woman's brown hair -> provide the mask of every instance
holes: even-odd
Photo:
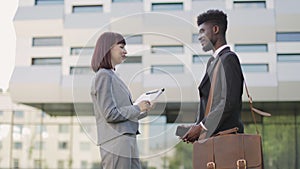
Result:
[[[100,68],[111,69],[112,69],[111,56],[110,51],[114,44],[122,44],[126,45],[125,39],[124,38],[121,34],[113,32],[105,32],[98,38],[94,51],[91,62],[91,66],[94,72],[97,72]]]

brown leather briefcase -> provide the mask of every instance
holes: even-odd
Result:
[[[196,169],[258,169],[263,169],[263,165],[262,144],[260,135],[242,134],[227,134],[225,131],[217,136],[211,137],[207,139],[194,142],[193,147],[193,168]]]

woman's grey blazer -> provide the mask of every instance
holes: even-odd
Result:
[[[96,142],[100,145],[121,135],[126,134],[138,134],[138,117],[140,113],[140,109],[137,105],[133,105],[130,92],[126,85],[112,70],[108,69],[99,69],[94,78],[92,83],[91,90],[91,95],[94,107],[94,114],[96,118],[98,141]]]

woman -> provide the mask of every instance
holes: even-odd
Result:
[[[149,101],[142,101],[136,105],[133,105],[130,92],[125,84],[114,72],[115,66],[123,62],[126,57],[127,52],[124,48],[126,44],[124,37],[118,33],[110,32],[104,32],[99,38],[96,44],[91,63],[91,67],[96,74],[92,83],[91,92],[94,108],[94,112],[96,119],[98,140],[98,144],[100,147],[100,152],[102,160],[102,165],[104,169],[141,169],[138,153],[136,138],[136,134],[138,134],[138,119],[141,112],[149,111],[151,107]]]

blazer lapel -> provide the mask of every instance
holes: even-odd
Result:
[[[114,74],[114,76],[116,79],[116,80],[120,82],[120,87],[124,89],[122,90],[125,90],[127,93],[130,99],[130,100],[132,104],[132,97],[129,90],[127,86],[124,82],[118,75]]]
[[[225,47],[222,51],[219,52],[218,57],[222,57],[222,55],[228,52],[229,50],[230,52],[230,48],[229,47]]]
[[[209,78],[212,74],[215,66],[217,62],[223,54],[231,50],[230,49],[229,47],[225,47],[222,51],[219,52],[218,56],[214,59],[213,57],[208,61],[207,70],[203,79],[201,82],[200,86],[198,87],[202,88],[203,86],[210,78]]]
[[[214,69],[216,64],[219,59],[219,57],[216,58],[212,61],[210,66],[208,67],[207,72],[208,75],[211,75]]]
[[[207,65],[206,72],[204,77],[200,84],[200,88],[202,88],[205,83],[209,80],[209,71],[210,73],[212,68],[213,69],[215,63],[213,62],[217,59],[214,59],[214,57],[211,57],[208,62]]]

